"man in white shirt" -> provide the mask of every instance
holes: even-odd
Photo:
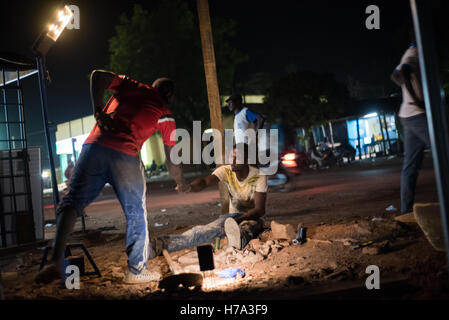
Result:
[[[391,79],[402,88],[402,94],[403,98],[399,113],[404,132],[404,150],[405,154],[401,176],[401,214],[405,214],[413,212],[413,207],[416,185],[419,172],[423,158],[424,150],[430,147],[430,142],[427,121],[424,106],[419,65],[418,52],[415,44],[411,43],[409,47],[404,54],[400,63],[391,75]]]
[[[270,163],[260,163],[260,159],[265,159],[270,147],[269,142],[269,134],[267,128],[268,124],[263,116],[249,109],[243,105],[243,100],[241,94],[232,94],[226,101],[228,104],[228,109],[235,114],[234,121],[234,136],[236,144],[245,143],[251,146],[256,145],[256,153],[250,160],[255,160],[264,174],[270,171],[265,167],[273,165]],[[263,132],[258,130],[266,130]],[[263,154],[263,158],[259,156]],[[255,130],[252,133],[251,130]]]
[[[230,204],[228,214],[221,215],[218,219],[206,225],[197,226],[179,235],[171,235],[151,240],[150,259],[161,254],[164,248],[169,252],[196,246],[203,243],[213,243],[217,237],[222,238],[226,235],[228,241],[228,245],[240,250],[244,248],[250,240],[256,237],[263,229],[263,220],[261,219],[265,213],[266,197],[268,187],[266,175],[261,175],[258,168],[248,165],[248,144],[242,144],[233,149],[233,160],[231,165],[224,165],[219,167],[210,175],[206,177],[197,179],[190,184],[191,192],[199,192],[208,187],[218,185],[219,181],[223,182],[226,186],[229,192]],[[240,151],[244,151],[244,156],[240,157]],[[243,159],[239,162],[237,159]]]

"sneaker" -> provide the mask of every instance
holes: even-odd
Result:
[[[124,283],[131,284],[138,284],[150,282],[155,281],[159,281],[161,278],[161,274],[158,272],[154,271],[150,271],[146,269],[145,269],[139,274],[135,274],[131,272],[128,270],[123,280]]]
[[[62,277],[61,271],[57,268],[55,264],[47,264],[43,269],[39,271],[35,278],[35,282],[38,283],[47,284]]]
[[[237,222],[232,218],[227,218],[225,221],[224,225],[224,229],[228,240],[228,245],[235,248],[239,250],[241,250],[242,247],[241,234],[240,228]]]

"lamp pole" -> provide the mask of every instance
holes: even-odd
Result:
[[[47,78],[47,72],[45,60],[46,55],[51,47],[53,46],[62,32],[73,17],[73,13],[68,6],[64,6],[63,10],[59,10],[47,30],[40,34],[40,35],[33,45],[32,49],[35,55],[38,69],[38,77],[40,90],[42,114],[44,129],[48,152],[51,169],[51,177],[53,193],[53,197],[55,210],[59,201],[59,194],[56,176],[50,132],[48,126],[47,106],[48,104],[46,87],[48,79]]]
[[[46,140],[51,170],[51,178],[52,184],[54,205],[56,211],[56,207],[59,202],[59,194],[57,182],[53,155],[53,151],[50,134],[48,126],[47,105],[47,97],[46,84],[47,80],[46,73],[47,75],[45,64],[45,57],[39,54],[36,54],[36,58],[38,70],[38,75],[40,91],[41,101],[42,115],[44,128],[44,132]]]

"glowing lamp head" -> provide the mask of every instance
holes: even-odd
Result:
[[[47,35],[50,38],[54,41],[57,41],[58,38],[62,32],[69,23],[71,20],[73,16],[73,12],[72,12],[67,5],[63,9],[58,11],[56,21],[53,23],[49,25]]]

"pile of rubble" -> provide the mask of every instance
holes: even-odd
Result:
[[[222,246],[214,252],[214,262],[216,270],[230,267],[251,267],[256,263],[267,259],[272,255],[291,245],[296,233],[293,226],[289,224],[285,225],[274,222],[271,223],[271,232],[267,231],[258,238],[251,240],[243,250],[238,250],[227,245],[226,239],[222,239]],[[195,273],[200,272],[198,261],[198,255],[196,250],[191,249],[180,253],[171,253],[172,260],[177,263],[184,272],[188,272]]]

